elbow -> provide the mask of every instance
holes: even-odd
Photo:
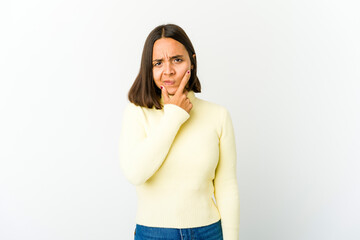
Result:
[[[137,186],[143,185],[146,181],[147,180],[138,176],[130,176],[132,177],[127,177],[128,180],[132,185]]]
[[[135,158],[131,158],[121,157],[120,160],[120,164],[121,170],[123,174],[127,180],[129,182],[133,185],[138,186],[144,184],[148,179],[146,172],[143,168],[140,167],[135,164],[130,164],[137,162]]]
[[[147,178],[143,177],[142,175],[135,171],[133,171],[122,169],[122,171],[124,175],[128,182],[135,186],[139,186],[143,184],[147,181]]]

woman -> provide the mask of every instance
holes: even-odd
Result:
[[[129,102],[124,111],[120,144],[120,159],[122,172],[131,184],[136,186],[138,201],[135,234],[135,240],[166,239],[178,239],[237,240],[239,231],[239,195],[236,174],[236,150],[234,132],[231,118],[227,109],[220,105],[197,98],[194,92],[201,93],[201,85],[196,74],[197,68],[196,55],[190,40],[182,28],[173,24],[159,25],[151,31],[145,42],[141,62],[140,71],[128,94]]]

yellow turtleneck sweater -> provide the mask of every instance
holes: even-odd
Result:
[[[236,148],[233,125],[228,110],[223,106],[197,98],[192,90],[187,95],[193,105],[190,114],[180,107],[173,104],[165,104],[163,109],[141,107],[129,102],[124,110],[119,150],[121,171],[131,184],[135,185],[138,198],[138,205],[136,219],[137,224],[154,227],[187,228],[205,226],[216,222],[221,219],[224,240],[238,240],[240,215],[240,207],[239,194],[236,173]],[[214,194],[216,202],[212,199]]]

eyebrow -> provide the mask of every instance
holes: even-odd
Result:
[[[172,59],[177,58],[181,58],[184,56],[182,55],[176,55],[169,58]],[[151,62],[156,62],[164,60],[162,59],[156,59]]]

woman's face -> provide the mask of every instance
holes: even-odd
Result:
[[[180,84],[187,70],[191,70],[191,62],[187,51],[183,45],[179,42],[171,38],[162,38],[155,41],[153,48],[153,55],[152,59],[153,69],[153,76],[156,86],[160,88],[161,84],[165,86],[167,90],[169,95],[174,95]]]

